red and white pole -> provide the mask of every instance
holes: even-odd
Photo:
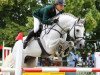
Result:
[[[100,72],[100,68],[75,68],[61,67],[36,67],[34,68],[22,68],[22,72]],[[0,68],[0,72],[10,72],[15,71],[15,68]]]
[[[3,40],[3,44],[2,55],[2,63],[3,63],[5,59],[11,52],[12,48],[10,47],[5,47],[4,42]]]

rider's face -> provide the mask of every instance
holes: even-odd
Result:
[[[56,8],[59,12],[60,11],[64,10],[64,5],[58,4],[57,6],[56,4]]]

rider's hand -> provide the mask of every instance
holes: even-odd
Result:
[[[58,19],[54,19],[54,21],[52,22],[57,23],[58,21]]]

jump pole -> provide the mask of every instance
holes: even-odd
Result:
[[[70,68],[66,67],[36,67],[34,68],[21,68],[22,72],[100,72],[100,68],[72,68],[68,67]],[[14,68],[0,68],[0,72],[11,72],[17,70]]]
[[[2,53],[2,62],[0,63],[4,63],[5,58],[11,53],[12,48],[10,47],[5,47],[5,44],[3,40],[3,44]]]

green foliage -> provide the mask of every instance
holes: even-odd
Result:
[[[86,21],[86,28],[88,31],[92,31],[97,25],[97,21],[93,18],[93,15],[91,11],[89,12],[85,15]]]
[[[15,41],[15,37],[17,36],[19,32],[24,32],[24,35],[28,35],[27,34],[29,30],[29,29],[33,28],[33,21],[32,14],[32,10],[37,8],[38,5],[36,5],[36,1],[34,0],[5,0],[5,2],[2,0],[1,1],[3,2],[0,2],[0,10],[1,8],[0,13],[0,44],[2,44],[2,42],[4,39],[6,46],[11,46],[13,45]]]
[[[100,11],[100,0],[96,0],[95,3],[97,10]]]
[[[0,17],[1,15],[0,19],[1,23],[0,25],[3,25],[1,26],[0,27],[5,27],[6,26],[6,22],[5,21],[6,17],[9,17],[11,21],[12,21],[20,25],[25,25],[28,21],[27,20],[27,16],[31,16],[32,18],[32,8],[33,10],[35,6],[36,8],[36,1],[34,0],[28,0],[30,1],[25,0],[21,0],[17,1],[18,0],[11,0],[14,2],[11,4],[12,3],[8,4],[10,3],[6,4],[3,4],[2,6],[2,10],[0,12]]]
[[[69,13],[71,13],[78,17],[81,17],[86,19],[86,25],[85,26],[87,31],[90,32],[95,28],[96,28],[97,24],[98,26],[98,22],[100,18],[100,17],[97,16],[100,16],[100,12],[98,12],[98,10],[96,8],[95,4],[95,0],[66,0],[66,5],[68,6],[65,7],[65,11]]]
[[[42,4],[48,4],[48,0],[41,0],[42,2]]]
[[[69,13],[71,13],[75,15],[76,16],[80,16],[81,14],[80,13],[82,9],[81,9],[84,2],[83,0],[67,0],[66,3],[65,11]]]
[[[5,41],[5,45],[8,46],[12,46],[14,44],[16,36],[17,36],[19,32],[23,32],[25,36],[27,33],[28,31],[29,33],[29,28],[30,30],[33,26],[32,27],[33,23],[32,25],[33,21],[33,19],[31,17],[27,17],[28,19],[28,24],[27,22],[26,26],[20,26],[17,24],[13,22],[9,22],[11,21],[7,22],[7,24],[6,28],[0,29],[0,41],[1,39],[0,43],[2,44],[3,39]]]

